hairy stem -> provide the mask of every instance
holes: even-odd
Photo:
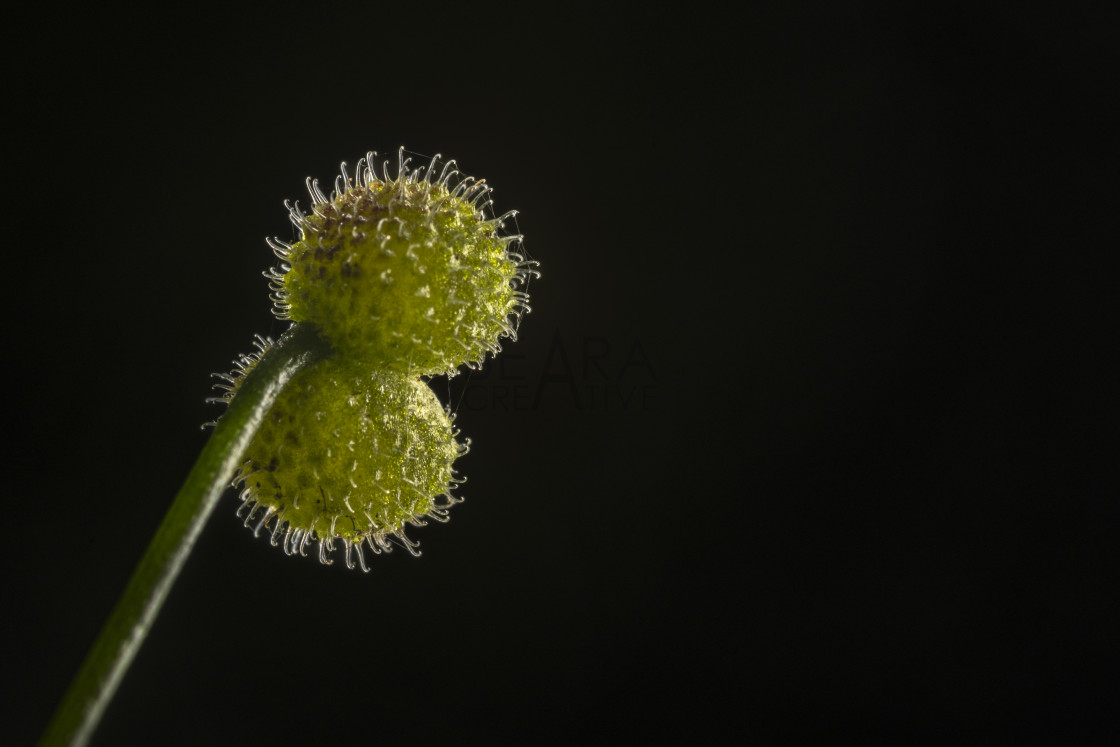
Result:
[[[42,747],[86,745],[141,645],[203,527],[223,492],[228,488],[250,442],[280,392],[299,370],[328,354],[329,348],[313,325],[297,324],[290,329],[248,374],[215,429],[157,531],[124,592],[104,626],[56,712],[41,741]]]

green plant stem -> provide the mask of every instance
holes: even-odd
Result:
[[[248,374],[215,429],[157,531],[124,592],[55,713],[40,743],[44,747],[86,744],[143,641],[203,527],[223,492],[228,488],[250,442],[279,393],[299,370],[328,354],[329,348],[313,325],[295,324]]]

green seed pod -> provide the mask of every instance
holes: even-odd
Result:
[[[426,167],[412,168],[400,149],[396,177],[390,180],[387,160],[379,177],[372,151],[359,161],[352,181],[344,162],[329,199],[321,191],[316,180],[307,179],[312,214],[305,214],[297,204],[288,206],[291,220],[300,232],[300,240],[291,245],[275,239],[268,242],[282,263],[267,273],[278,318],[317,324],[336,349],[383,367],[411,375],[452,374],[459,365],[480,365],[487,353],[497,354],[501,338],[514,337],[522,314],[529,311],[527,294],[519,288],[537,264],[509,250],[520,242],[521,235],[499,235],[503,225],[516,211],[490,218],[489,185],[458,173],[453,160],[441,164],[438,153]]]
[[[306,554],[309,542],[318,541],[320,561],[329,565],[336,538],[343,543],[347,565],[367,570],[362,543],[375,553],[391,550],[390,538],[415,555],[417,544],[405,535],[405,524],[423,526],[428,518],[446,522],[448,508],[462,499],[451,495],[458,482],[452,464],[468,447],[456,440],[450,417],[426,383],[395,372],[375,371],[338,354],[313,364],[296,375],[279,396],[250,445],[234,486],[242,488],[239,515],[256,534],[269,529],[272,545],[282,544],[287,554]],[[260,354],[243,356],[229,380],[232,399],[243,376],[256,364]],[[269,341],[258,337],[258,348],[262,355]]]

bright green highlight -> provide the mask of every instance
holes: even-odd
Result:
[[[365,541],[372,550],[388,549],[387,537],[402,539],[406,522],[422,523],[425,517],[443,518],[454,482],[452,464],[463,448],[456,442],[449,416],[427,384],[395,372],[374,371],[367,365],[336,354],[301,371],[277,399],[246,452],[246,460],[236,482],[248,489],[245,499],[273,530],[274,543],[284,536],[285,549],[294,553],[319,538],[323,558],[335,537],[355,546]]]
[[[480,363],[488,352],[497,353],[499,339],[514,333],[509,317],[517,311],[518,297],[511,283],[520,274],[518,265],[505,248],[515,237],[498,237],[497,221],[487,221],[468,199],[452,195],[444,184],[400,178],[392,182],[375,181],[361,188],[350,188],[305,217],[302,240],[293,245],[287,260],[292,267],[283,280],[290,319],[317,323],[338,350],[396,371],[425,375],[449,372],[466,363]]]

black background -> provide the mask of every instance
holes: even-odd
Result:
[[[379,556],[368,575],[288,557],[240,527],[232,493],[217,510],[98,732],[95,744],[420,743],[739,736],[770,742],[1105,741],[1117,693],[1117,525],[1115,328],[1107,323],[1116,283],[1102,262],[1112,247],[1115,165],[1096,103],[1116,98],[1102,58],[1110,39],[1103,17],[1029,15],[1013,4],[976,9],[811,11],[780,3],[721,17],[695,9],[608,18],[599,10],[433,10],[273,9],[265,17],[237,18],[194,10],[159,18],[96,11],[12,24],[6,100],[5,251],[7,407],[3,666],[5,738],[22,745],[35,740],[205,440],[209,378],[260,334],[279,335],[260,272],[273,262],[263,236],[291,237],[282,201],[370,150],[445,154],[494,185],[497,210],[516,209],[527,252],[543,264],[520,340],[481,374],[433,384],[475,446],[461,467],[471,478],[450,523],[417,530],[424,557]]]

